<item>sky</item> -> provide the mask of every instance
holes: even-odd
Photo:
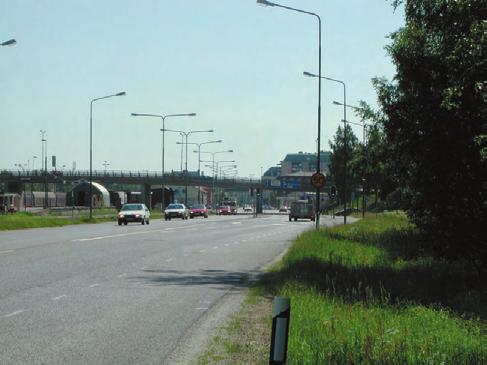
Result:
[[[132,118],[131,113],[171,114],[180,113],[198,113],[195,117],[166,118],[166,128],[186,131],[214,129],[214,133],[193,133],[187,142],[196,143],[222,139],[222,143],[202,146],[201,151],[235,151],[216,155],[216,160],[235,160],[240,177],[259,177],[261,171],[279,163],[287,153],[316,152],[318,87],[317,79],[302,76],[303,71],[318,73],[318,24],[316,18],[283,9],[258,5],[255,0],[1,0],[0,5],[0,41],[16,38],[17,44],[11,47],[0,47],[0,122],[2,129],[0,148],[0,169],[15,169],[14,164],[28,164],[39,169],[41,152],[41,129],[46,131],[49,156],[56,155],[58,167],[89,169],[89,145],[90,100],[125,90],[126,95],[98,101],[93,104],[93,168],[102,171],[106,160],[108,170],[161,171],[161,118]],[[347,104],[357,104],[361,99],[376,107],[376,95],[371,83],[373,76],[393,78],[395,70],[384,48],[390,41],[387,36],[404,24],[402,8],[394,11],[389,0],[280,0],[281,4],[318,13],[322,19],[322,75],[345,81],[347,88]],[[326,151],[343,117],[343,109],[332,104],[332,100],[343,101],[343,90],[340,84],[322,80],[322,121],[321,148]],[[180,135],[166,131],[165,142],[165,171],[180,170]],[[198,159],[190,145],[188,157],[188,170],[197,170]],[[361,127],[353,126],[357,138],[362,139]],[[360,121],[349,113],[348,120]]]

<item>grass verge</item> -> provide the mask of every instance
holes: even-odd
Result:
[[[367,218],[355,224],[318,231],[310,231],[299,236],[281,262],[265,275],[254,290],[260,295],[260,301],[277,295],[291,298],[291,316],[287,363],[295,364],[487,364],[487,278],[480,277],[466,262],[438,260],[421,251],[421,237],[403,214],[389,213]],[[265,350],[264,355],[251,363],[266,363],[268,354]],[[270,326],[269,310],[261,323]],[[240,362],[233,353],[230,361],[221,363]],[[257,337],[261,336],[260,331],[254,331]],[[262,343],[265,339],[252,339]]]
[[[73,218],[69,217],[60,217],[48,215],[41,216],[23,212],[5,215],[0,215],[0,230],[13,230],[30,228],[53,227],[57,227],[76,224],[97,223],[111,221],[115,221],[115,216],[111,217],[95,217],[91,219],[87,216],[82,216]]]

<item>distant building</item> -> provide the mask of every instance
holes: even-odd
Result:
[[[306,153],[300,152],[298,153],[287,154],[283,161],[281,161],[281,176],[288,175],[300,172],[316,172],[316,154],[312,153]],[[330,161],[331,152],[323,151],[320,154],[320,171],[326,174],[329,172],[328,166]]]

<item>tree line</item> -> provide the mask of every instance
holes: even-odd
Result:
[[[366,126],[366,143],[358,141],[349,124],[339,127],[331,144],[330,172],[342,199],[349,199],[352,191],[363,188],[366,193],[376,193],[388,209],[404,209],[424,238],[424,249],[440,257],[468,259],[480,269],[485,271],[487,266],[487,61],[487,2],[483,0],[396,0],[392,6],[404,5],[406,25],[390,34],[390,43],[386,48],[396,68],[394,79],[375,78],[371,81],[378,97],[378,109],[374,110],[363,101],[354,112]]]

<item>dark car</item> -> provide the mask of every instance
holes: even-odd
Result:
[[[200,216],[201,217],[208,218],[208,210],[205,205],[201,204],[197,204],[190,207],[190,216],[191,220],[192,218]]]

